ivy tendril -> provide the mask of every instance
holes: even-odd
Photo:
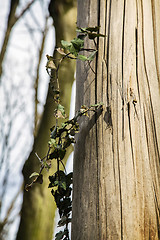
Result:
[[[71,221],[72,202],[71,197],[72,191],[73,175],[73,171],[67,174],[63,160],[64,160],[67,150],[70,146],[70,145],[75,143],[75,134],[79,132],[79,126],[78,121],[81,116],[88,116],[88,112],[91,111],[95,112],[96,111],[103,108],[103,103],[94,104],[89,107],[82,105],[81,108],[71,120],[67,119],[64,106],[60,103],[60,94],[58,74],[60,66],[62,62],[65,58],[74,59],[78,59],[83,61],[87,61],[92,71],[94,72],[90,65],[91,62],[95,57],[97,53],[97,46],[95,40],[96,37],[105,37],[105,35],[99,33],[99,26],[94,27],[82,28],[77,28],[78,36],[69,42],[62,40],[61,43],[62,47],[56,49],[61,56],[56,67],[55,60],[52,56],[46,55],[47,59],[46,70],[49,75],[51,80],[53,93],[54,97],[54,102],[56,103],[55,116],[56,121],[55,125],[51,127],[50,139],[48,143],[48,151],[45,157],[41,158],[35,153],[40,162],[40,168],[39,173],[35,172],[30,175],[30,178],[33,178],[33,181],[25,186],[26,191],[30,190],[34,183],[43,183],[43,177],[42,172],[44,169],[49,170],[51,167],[51,163],[54,159],[57,165],[57,169],[54,174],[49,176],[49,184],[48,188],[51,188],[51,193],[53,196],[60,215],[60,219],[58,223],[58,227],[65,227],[63,231],[59,231],[55,236],[55,240],[69,240],[69,230],[68,225]],[[96,49],[84,49],[84,39],[87,37],[94,42]],[[81,52],[87,52],[90,54],[88,56],[82,55]],[[60,125],[57,121],[61,118],[62,122]],[[60,168],[60,164],[64,168],[64,172]]]

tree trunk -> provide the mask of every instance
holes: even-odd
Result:
[[[48,240],[52,239],[53,233],[53,226],[55,211],[55,206],[53,197],[50,192],[48,188],[48,176],[53,174],[56,170],[56,164],[52,163],[52,167],[48,174],[44,172],[44,181],[42,185],[37,184],[28,192],[24,192],[22,209],[21,214],[21,219],[19,229],[17,236],[17,240],[42,240],[46,239]],[[48,142],[50,134],[50,128],[55,124],[54,111],[55,107],[53,99],[53,93],[50,87],[48,93],[44,111],[39,130],[34,142],[33,149],[23,169],[24,180],[24,184],[28,183],[30,174],[40,169],[40,164],[38,160],[35,155],[36,152],[40,157],[44,157],[47,153],[48,147]],[[60,39],[70,40],[74,37],[75,33],[76,25],[75,26],[76,18],[76,8],[74,0],[68,1],[54,1],[52,0],[49,8],[51,16],[54,18],[54,22],[56,30],[56,43],[60,46]],[[60,96],[62,104],[65,106],[66,113],[69,114],[70,97],[71,91],[72,83],[74,79],[75,65],[75,61],[70,61],[66,62],[60,66],[59,78],[60,84]],[[53,43],[50,43],[52,47]],[[56,54],[53,56],[57,57]]]
[[[73,221],[72,226],[72,240],[84,239],[116,239],[135,240],[160,239],[160,126],[160,44],[160,4],[157,0],[118,1],[88,0],[84,1],[78,0],[78,26],[82,27],[99,25],[101,33],[106,34],[106,38],[97,39],[98,55],[93,64],[96,74],[86,67],[84,63],[78,61],[77,68],[77,89],[76,106],[77,110],[83,104],[89,105],[98,102],[104,102],[104,107],[102,114],[94,114],[88,119],[80,120],[80,131],[75,148],[74,167]]]

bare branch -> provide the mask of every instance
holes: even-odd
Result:
[[[3,237],[4,232],[4,228],[6,225],[7,224],[10,222],[11,222],[13,221],[9,221],[10,216],[13,209],[14,209],[15,203],[17,199],[18,198],[20,193],[21,193],[22,189],[22,187],[21,187],[13,199],[8,209],[5,217],[3,221],[1,222],[0,223],[0,240],[2,236]]]
[[[21,18],[31,6],[36,0],[32,0],[31,2],[27,4],[27,5],[18,16],[15,17],[15,22]]]
[[[36,72],[35,87],[35,123],[34,132],[34,136],[36,136],[38,123],[39,118],[38,117],[38,109],[37,111],[39,101],[38,100],[38,90],[39,80],[39,76],[40,66],[42,58],[44,47],[45,46],[46,34],[48,30],[48,17],[46,17],[45,25],[43,33],[42,33],[43,35],[40,48],[39,50],[39,54],[37,68]]]
[[[11,0],[10,10],[8,18],[8,22],[7,27],[4,38],[2,45],[2,47],[0,53],[0,77],[1,79],[2,71],[2,65],[5,55],[8,43],[10,36],[11,31],[16,22],[21,18],[24,14],[31,6],[36,0],[33,0],[29,3],[27,5],[18,16],[14,15],[16,14],[16,10],[18,6],[19,2],[19,0],[15,1]]]

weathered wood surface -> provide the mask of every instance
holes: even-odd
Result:
[[[82,119],[80,125],[81,130],[75,147],[74,174],[73,212],[72,235],[72,240],[84,239],[93,240],[110,239],[119,240],[117,239],[133,240],[160,239],[160,125],[160,1],[152,0],[123,1],[87,0],[83,1],[78,0],[78,26],[83,27],[101,25],[100,33],[106,34],[106,38],[99,38],[98,43],[98,56],[92,65],[95,69],[96,75],[82,62],[77,63],[77,87],[76,108],[79,109],[82,104],[90,105],[100,101],[104,103],[103,114],[90,116],[90,119]]]

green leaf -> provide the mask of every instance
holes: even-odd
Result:
[[[77,51],[79,52],[84,45],[84,40],[79,38],[73,38],[75,39],[71,40],[71,42],[76,50]]]
[[[84,40],[80,38],[74,38],[74,39],[70,41],[72,42],[68,42],[63,40],[61,41],[62,47],[66,49],[76,57],[77,57],[79,52],[84,45]]]
[[[59,118],[65,118],[66,117],[65,110],[64,106],[63,106],[60,104],[57,105],[56,117]]]
[[[99,102],[99,103],[89,106],[91,107],[101,107],[105,104],[103,102]]]
[[[98,31],[100,28],[100,26],[96,26],[94,27],[80,28],[78,26],[77,31],[78,32],[84,33],[93,32],[98,32]]]
[[[88,59],[86,56],[82,55],[78,55],[78,59],[82,60],[83,61],[89,60]]]
[[[48,143],[50,146],[51,147],[56,147],[57,146],[56,139],[51,138]]]
[[[97,26],[93,27],[83,28],[78,28],[77,31],[78,32],[85,34],[87,34],[89,38],[89,39],[93,39],[97,37],[105,37],[105,35],[103,34],[98,33],[98,31],[100,27],[101,26]]]
[[[64,172],[62,171],[58,171],[60,172],[55,172],[57,173],[51,176],[49,176],[50,183],[48,187],[49,187],[49,188],[58,186],[62,189],[66,191],[67,187],[67,185],[66,180],[67,180]]]
[[[68,50],[70,49],[68,48],[70,48],[72,44],[71,43],[67,41],[61,40],[62,47]]]
[[[65,226],[63,225],[67,224],[71,222],[71,218],[67,218],[66,216],[61,216],[63,217],[59,220],[58,225],[58,227]]]
[[[67,187],[67,188],[64,194],[65,194],[66,197],[70,197],[71,196],[72,188],[71,187]]]
[[[74,143],[74,138],[69,138],[71,137],[67,136],[66,135],[65,140],[63,144],[63,148],[65,149],[67,148],[72,144],[70,143]]]
[[[83,40],[84,40],[87,35],[88,34],[79,34],[78,37],[79,38]]]
[[[62,148],[60,148],[58,152],[59,154],[60,159],[62,160],[64,157],[66,153],[66,150]]]
[[[96,49],[95,51],[94,51],[87,57],[83,55],[78,54],[80,55],[78,55],[78,59],[79,59],[83,61],[91,61],[95,58],[97,51]]]
[[[92,52],[87,59],[87,60],[91,61],[95,58],[97,51],[98,50],[96,50]]]
[[[62,202],[61,200],[61,207],[60,205],[61,209],[62,210],[64,211],[65,209],[68,213],[70,211],[71,205],[72,203],[70,198],[64,198]]]
[[[86,28],[83,28],[77,27],[77,30],[75,31],[82,33],[86,33],[86,31],[87,33]]]
[[[58,158],[59,156],[57,149],[56,149],[49,155],[49,159],[52,159],[50,160]]]
[[[65,191],[66,189],[66,182],[65,181],[61,182],[63,181],[60,182],[60,187],[62,187]]]
[[[63,239],[63,238],[66,234],[67,233],[61,231],[59,232],[55,235],[55,240],[59,240]]]
[[[35,177],[36,175],[36,177],[40,175],[38,174],[40,173],[34,172],[28,177],[30,178]]]
[[[104,37],[106,36],[102,34],[92,33],[88,33],[89,40],[90,39],[95,39],[97,37]]]
[[[98,32],[98,31],[100,28],[100,26],[96,26],[94,27],[90,27],[86,28],[87,31],[94,32]]]
[[[58,108],[60,111],[64,113],[64,106],[63,106],[60,104],[58,104]]]
[[[68,186],[73,183],[73,172],[71,172],[67,175],[66,176],[67,181],[66,179],[66,181]]]
[[[63,226],[68,223],[68,221],[66,220],[68,220],[66,216],[64,216],[59,220],[58,224],[58,228],[59,227]]]

